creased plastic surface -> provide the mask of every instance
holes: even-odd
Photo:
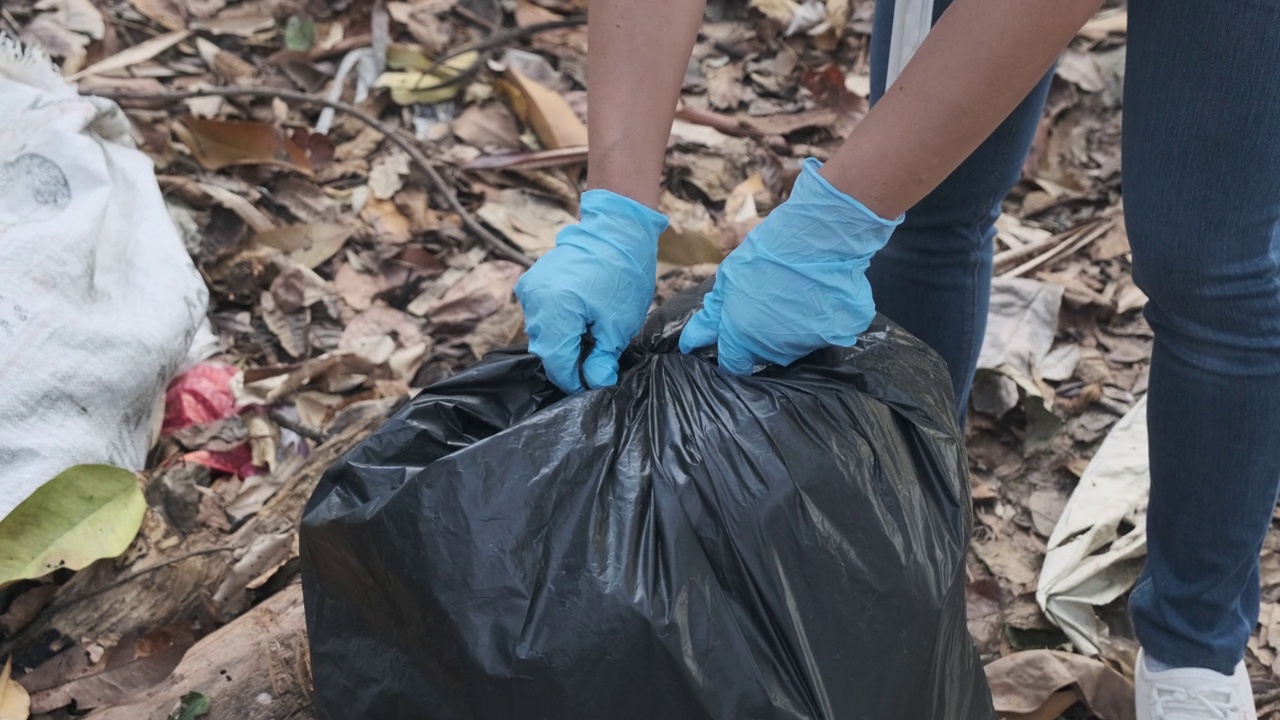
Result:
[[[680,295],[657,312],[626,356],[618,386],[565,398],[547,381],[535,356],[504,352],[424,392],[325,475],[307,507],[300,538],[317,712],[328,720],[419,718],[434,720],[760,720],[778,718],[848,720],[989,720],[994,717],[984,674],[966,629],[963,578],[970,517],[966,470],[944,366],[934,354],[898,328],[876,322],[855,349],[824,350],[786,369],[769,368],[750,378],[729,377],[707,360],[673,351],[680,331],[701,294]]]

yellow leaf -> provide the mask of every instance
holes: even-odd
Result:
[[[750,0],[749,7],[753,7],[766,16],[785,26],[789,25],[796,12],[798,5],[794,0]]]
[[[0,673],[0,720],[27,720],[30,716],[30,698],[26,690],[16,682],[11,679],[11,659],[7,659],[3,669]]]
[[[7,659],[3,669],[0,673],[0,720],[27,720],[30,716],[30,698],[26,690],[16,682],[11,679],[11,659]]]
[[[587,145],[587,128],[562,96],[553,90],[534,81],[513,68],[508,68],[495,86],[503,93],[517,115],[530,126],[544,148],[555,149]]]
[[[79,570],[99,559],[118,556],[127,549],[139,529],[147,505],[136,477],[132,472],[105,465],[80,465],[69,468],[38,489],[0,522],[0,587],[21,579],[38,578],[60,568]]]
[[[459,76],[476,62],[478,54],[474,51],[464,53],[448,60],[435,69],[428,71],[384,72],[375,83],[375,87],[390,89],[392,101],[399,105],[432,104],[451,100],[459,94],[465,86],[461,83],[438,87],[442,83]]]

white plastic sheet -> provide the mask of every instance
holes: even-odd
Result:
[[[885,88],[891,87],[924,40],[931,28],[934,9],[934,0],[896,0],[890,39],[890,47]]]
[[[1106,625],[1096,616],[1095,607],[1113,602],[1135,585],[1146,550],[1146,513],[1150,486],[1146,404],[1145,395],[1113,428],[1086,469],[1052,533],[1037,588],[1037,600],[1047,617],[1061,628],[1081,653],[1096,656],[1110,637]]]
[[[65,82],[44,56],[0,36],[0,519],[57,473],[76,463],[104,463],[141,470],[158,424],[164,388],[184,360],[204,320],[208,293],[186,252],[162,199],[150,160],[132,146],[127,119],[114,102],[81,96]]]

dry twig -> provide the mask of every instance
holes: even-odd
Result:
[[[464,224],[496,255],[526,267],[532,266],[532,259],[511,246],[488,230],[464,207],[454,191],[421,151],[394,127],[345,102],[334,101],[304,92],[269,88],[202,88],[193,90],[144,93],[114,92],[101,92],[99,96],[119,101],[157,101],[174,102],[190,98],[215,96],[224,97],[264,97],[323,105],[352,116],[374,128],[408,154],[410,158],[427,176],[437,191],[443,195],[452,210],[460,216]]]

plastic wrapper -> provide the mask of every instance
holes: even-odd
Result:
[[[317,712],[326,719],[421,718],[432,720],[766,720],[991,720],[994,716],[984,674],[965,625],[964,560],[971,524],[966,463],[943,362],[897,326],[877,321],[853,349],[825,349],[787,368],[768,367],[745,379],[722,374],[709,357],[678,354],[677,335],[702,296],[699,289],[678,296],[656,312],[623,360],[618,386],[566,398],[546,380],[537,357],[505,351],[420,394],[325,475],[307,506],[301,533],[302,570]]]

